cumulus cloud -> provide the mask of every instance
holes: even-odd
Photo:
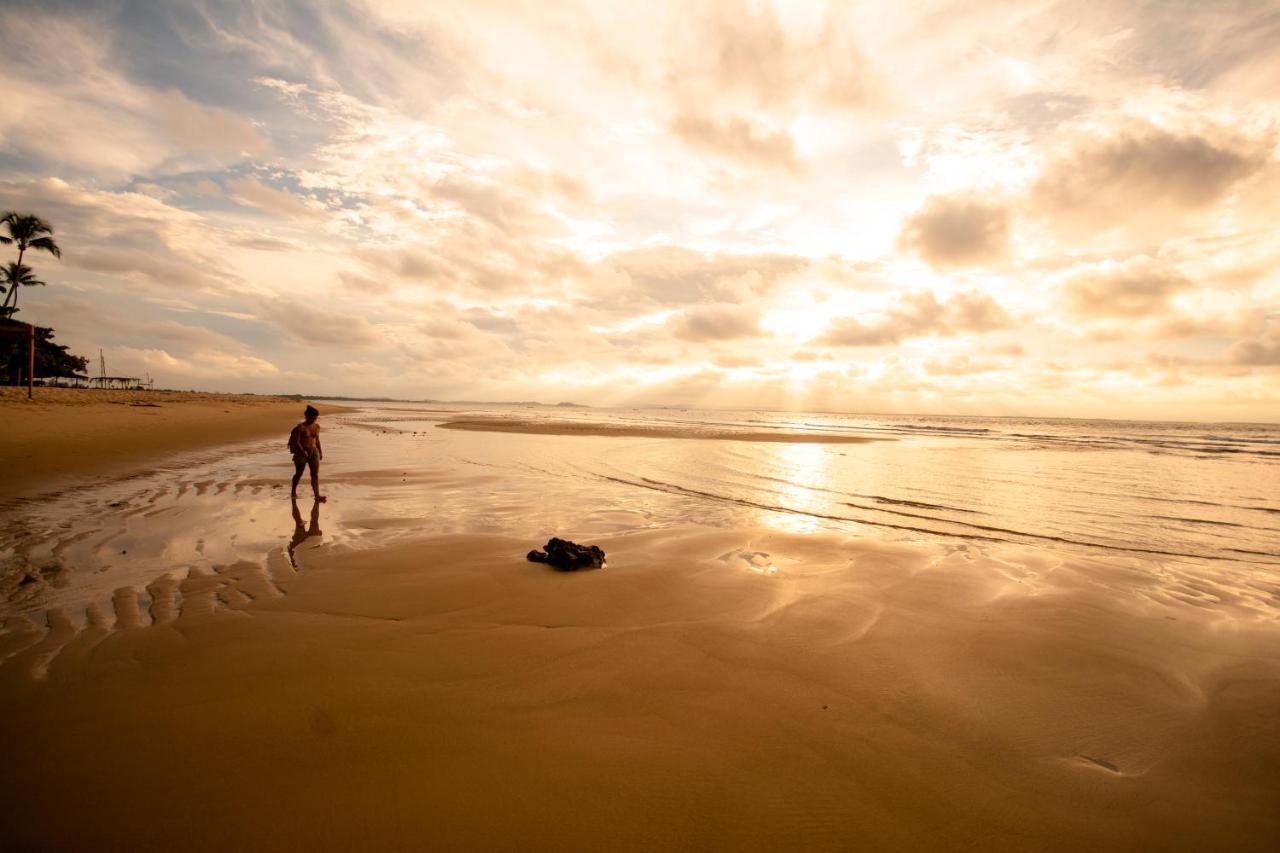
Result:
[[[899,239],[901,247],[916,252],[934,267],[946,268],[978,265],[1001,259],[1007,252],[1009,236],[1010,218],[1008,210],[1002,204],[985,201],[974,195],[931,196],[917,212],[907,219]]]
[[[728,304],[717,304],[689,308],[673,319],[670,324],[674,336],[683,340],[699,342],[727,340],[761,335],[759,314],[740,305]]]
[[[1050,160],[1031,194],[1035,206],[1049,215],[1081,227],[1109,226],[1134,216],[1146,220],[1152,210],[1195,211],[1216,202],[1242,180],[1259,172],[1267,164],[1273,142],[1214,127],[1174,130],[1142,122],[1130,122],[1120,127],[1084,132]]]
[[[1124,317],[1135,318],[1150,316],[1164,310],[1174,294],[1192,287],[1194,283],[1178,269],[1172,268],[1149,256],[1139,256],[1122,262],[1108,261],[1069,274],[1061,288],[1066,307],[1076,316],[1086,318]]]
[[[1257,337],[1238,341],[1230,347],[1226,355],[1228,361],[1235,364],[1257,366],[1280,366],[1280,321],[1274,321],[1269,329]]]
[[[885,311],[868,319],[857,317],[841,317],[832,322],[826,333],[818,338],[815,343],[828,346],[863,347],[884,346],[899,343],[907,338],[933,336],[949,336],[968,333],[980,334],[1011,326],[1012,319],[1004,308],[987,294],[974,290],[959,293],[946,301],[939,301],[932,292],[926,291],[905,295]]]

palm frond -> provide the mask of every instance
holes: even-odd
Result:
[[[49,252],[57,258],[61,257],[61,249],[51,237],[38,237],[28,242],[28,247],[32,249],[37,249]]]
[[[0,282],[12,286],[44,286],[46,283],[36,278],[32,269],[26,265],[10,262],[0,268]]]
[[[33,214],[10,211],[0,218],[0,224],[6,225],[10,238],[21,244],[27,244],[45,234],[52,234],[53,230],[51,226],[39,217]]]

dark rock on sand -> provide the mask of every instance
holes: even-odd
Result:
[[[547,543],[544,551],[533,550],[527,554],[528,561],[546,563],[561,570],[572,570],[582,568],[602,568],[606,555],[600,547],[592,545],[582,545],[566,540],[552,537]]]

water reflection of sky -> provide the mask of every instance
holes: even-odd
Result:
[[[975,434],[905,435],[865,444],[780,443],[484,433],[435,429],[440,413],[377,411],[324,420],[326,456],[321,477],[331,502],[314,509],[304,480],[296,515],[287,495],[292,466],[277,440],[248,443],[227,452],[182,458],[151,474],[25,505],[0,517],[0,556],[8,574],[34,572],[49,581],[9,598],[8,613],[109,599],[121,587],[142,587],[159,575],[212,570],[240,561],[263,562],[275,554],[304,568],[311,548],[367,548],[436,533],[496,533],[511,536],[532,547],[555,535],[587,540],[607,534],[676,525],[763,526],[793,534],[834,528],[855,534],[1010,542],[1036,547],[1119,554],[1163,563],[1188,558],[1134,552],[1135,548],[1220,558],[1205,570],[1222,573],[1225,559],[1266,586],[1280,562],[1277,465],[1228,457],[1198,458],[1128,447],[1080,447],[1060,442],[1012,444]]]

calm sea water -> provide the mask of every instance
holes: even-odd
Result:
[[[553,534],[579,539],[626,531],[688,524],[767,527],[794,532],[829,530],[988,547],[1012,545],[1125,560],[1156,577],[1166,572],[1207,599],[1244,590],[1257,609],[1280,611],[1280,425],[987,418],[388,404],[367,406],[354,414],[323,418],[326,454],[323,475],[330,502],[313,508],[306,486],[296,508],[286,496],[291,467],[283,443],[291,423],[282,423],[280,437],[177,458],[135,477],[22,503],[0,511],[0,617],[40,618],[52,610],[75,622],[87,608],[136,592],[145,611],[147,585],[158,576],[217,571],[233,562],[284,559],[303,568],[311,548],[369,548],[433,533],[501,533],[534,547]],[[436,429],[441,421],[476,415],[555,423],[592,421],[676,429],[690,439],[486,433]],[[842,444],[693,440],[710,430],[858,435],[877,441]]]

